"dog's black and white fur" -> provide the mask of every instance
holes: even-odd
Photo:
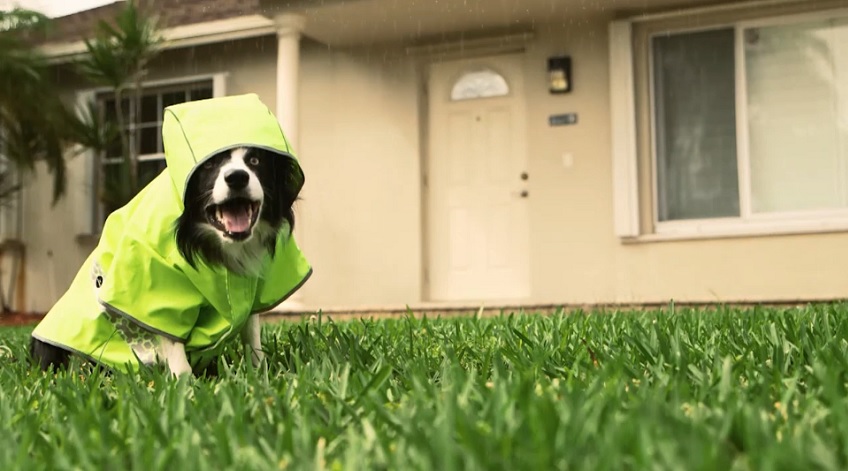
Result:
[[[190,265],[197,267],[198,261],[212,266],[221,265],[230,271],[245,276],[258,276],[265,254],[274,255],[278,235],[282,232],[289,234],[294,226],[293,206],[304,178],[296,161],[257,147],[239,147],[224,151],[210,158],[195,170],[187,185],[184,211],[174,225],[176,242],[180,252]],[[157,362],[166,364],[173,375],[192,374],[183,344],[158,335]],[[43,369],[68,365],[70,352],[32,338],[31,355]],[[250,352],[252,362],[256,367],[265,359],[261,348],[259,316],[252,314],[241,333],[241,338],[246,350]]]

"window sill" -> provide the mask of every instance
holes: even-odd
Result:
[[[779,221],[767,221],[699,224],[695,223],[682,223],[660,228],[654,233],[620,239],[623,244],[633,244],[663,242],[728,239],[735,238],[750,238],[780,236],[825,234],[848,232],[848,219],[835,220]]]

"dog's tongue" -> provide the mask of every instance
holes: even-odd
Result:
[[[221,207],[221,219],[226,231],[230,233],[237,233],[246,232],[250,227],[250,222],[249,206],[246,204],[232,204]]]

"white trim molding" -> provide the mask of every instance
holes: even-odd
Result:
[[[405,48],[406,55],[420,57],[434,57],[444,60],[455,58],[466,58],[518,52],[524,52],[531,41],[536,38],[532,31],[525,32],[450,41],[446,42],[442,41],[412,45]]]
[[[640,234],[638,164],[637,152],[633,56],[632,41],[632,24],[628,21],[614,21],[609,26],[610,44],[610,98],[611,112],[614,232],[620,238],[635,237]]]
[[[300,73],[300,42],[306,20],[304,16],[296,14],[282,14],[274,17],[278,46],[276,70],[276,114],[285,135],[293,151],[297,154],[299,139],[299,95]]]
[[[720,239],[750,237],[783,236],[813,234],[843,233],[848,231],[848,217],[832,219],[812,219],[779,221],[771,220],[758,221],[751,223],[742,223],[738,221],[724,219],[715,221],[701,220],[676,223],[667,223],[658,228],[654,234],[645,234],[635,238],[623,239],[623,243],[643,243],[708,239]]]
[[[69,198],[76,214],[74,232],[78,237],[91,234],[96,226],[95,220],[96,216],[94,207],[96,178],[94,152],[89,149],[77,147],[71,150],[72,154],[77,154],[76,159],[82,160],[83,175],[81,175],[82,185],[70,186]],[[88,112],[89,106],[96,98],[97,90],[90,89],[77,92],[75,97],[76,107],[76,113],[81,116]]]
[[[177,26],[163,29],[161,33],[164,40],[163,49],[170,49],[235,40],[274,34],[277,30],[274,21],[262,15],[247,15],[239,17],[193,24]],[[39,46],[38,51],[50,58],[51,62],[56,63],[67,62],[86,52],[85,41],[80,41],[47,43]]]
[[[229,73],[227,72],[220,72],[212,75],[213,87],[213,97],[223,97],[227,95],[227,80]]]
[[[720,13],[753,8],[761,8],[797,4],[800,0],[745,0],[727,4],[708,5],[699,7],[681,8],[665,12],[653,13],[649,13],[635,16],[630,19],[633,23],[644,22],[649,22],[677,18],[709,14],[718,12]]]
[[[276,91],[276,116],[278,120],[292,152],[297,156],[299,151],[299,131],[300,109],[299,103],[300,75],[300,49],[302,33],[306,25],[306,18],[302,15],[291,13],[284,13],[273,16],[277,38]],[[297,291],[285,301],[285,306],[291,309],[303,309],[303,296],[302,291]],[[304,218],[300,218],[296,233],[299,242],[303,247],[304,241]]]
[[[163,87],[171,85],[179,85],[194,82],[198,82],[206,80],[212,80],[213,84],[213,97],[226,96],[226,80],[230,72],[218,72],[211,73],[181,76],[172,78],[148,80],[141,82],[141,88]],[[83,92],[96,94],[111,92],[113,88],[101,86],[89,89]]]

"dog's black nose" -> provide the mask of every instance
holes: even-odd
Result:
[[[235,190],[239,190],[244,188],[247,186],[249,179],[249,175],[246,171],[238,169],[240,170],[233,170],[227,173],[224,177],[226,182],[229,187]]]

